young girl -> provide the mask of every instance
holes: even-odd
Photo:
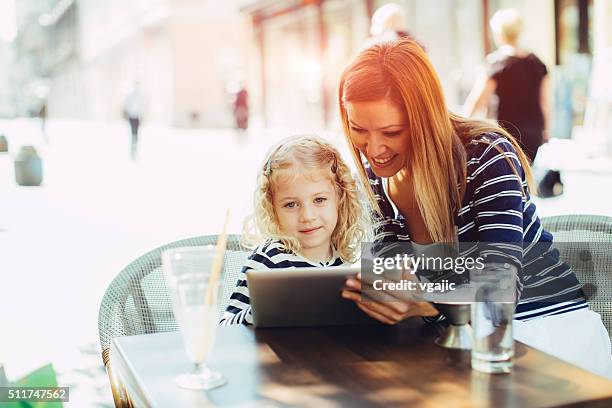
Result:
[[[271,149],[258,177],[254,200],[254,235],[259,239],[260,245],[256,246],[243,268],[235,289],[220,324],[252,324],[252,318],[246,276],[246,271],[280,268],[319,267],[337,266],[356,261],[361,242],[365,240],[368,222],[360,201],[356,183],[337,149],[329,143],[319,138],[310,136],[297,136],[283,141]],[[245,236],[253,235],[246,227]]]

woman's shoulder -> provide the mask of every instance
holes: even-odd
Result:
[[[521,178],[523,172],[520,160],[514,145],[508,138],[501,134],[495,133],[486,133],[474,139],[466,146],[467,166],[467,171],[468,181],[472,180],[480,174],[484,174],[488,177],[500,176],[518,171]]]
[[[486,63],[490,65],[501,64],[505,63],[508,60],[509,56],[508,54],[502,52],[498,49],[486,55],[485,59]]]
[[[482,160],[506,153],[512,153],[516,156],[516,149],[510,140],[505,136],[499,133],[491,132],[486,132],[472,139],[466,146],[466,152],[468,161]]]
[[[546,65],[543,61],[534,54],[533,53],[529,53],[525,58],[525,60],[529,62],[529,64],[533,66],[537,72],[543,76],[547,74],[548,73]]]
[[[512,56],[502,52],[500,50],[496,50],[485,57],[487,73],[489,77],[495,78],[501,74],[507,69],[509,65],[512,65],[516,58]]]
[[[493,78],[499,79],[507,72],[514,72],[515,69],[521,72],[536,72],[543,75],[547,73],[546,65],[533,53],[528,51],[520,50],[515,54],[510,55],[500,50],[497,50],[487,55],[486,62],[488,75]]]
[[[532,52],[526,52],[526,54],[524,56],[524,60],[534,63],[545,65],[543,61],[535,54]]]

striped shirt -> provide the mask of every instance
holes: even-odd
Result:
[[[305,258],[287,250],[281,242],[272,240],[264,243],[255,248],[247,260],[242,269],[234,291],[230,297],[229,303],[225,311],[219,324],[223,325],[240,324],[253,324],[246,274],[247,270],[266,270],[284,268],[325,267],[331,267],[343,265],[344,263],[335,250],[332,251],[332,256],[330,260],[326,262],[317,263],[310,261]]]
[[[505,137],[495,134],[484,134],[467,145],[467,172],[466,189],[461,207],[455,216],[455,224],[459,243],[487,243],[485,249],[479,253],[486,262],[511,262],[518,268],[516,320],[527,320],[532,318],[563,313],[589,307],[583,296],[580,283],[568,264],[560,261],[558,251],[552,247],[552,235],[543,229],[530,196],[524,171],[513,146]],[[393,242],[410,242],[409,232],[404,218],[388,195],[387,180],[376,176],[366,161],[365,166],[371,187],[382,213],[375,241],[386,244]],[[470,254],[469,245],[460,245],[462,257]],[[511,161],[517,170],[518,177],[506,159]],[[473,245],[472,252],[483,246]]]

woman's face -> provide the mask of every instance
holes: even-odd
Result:
[[[350,131],[349,136],[354,145],[367,159],[376,175],[387,178],[392,176],[406,166],[407,154],[409,147],[409,137],[407,127],[407,116],[402,108],[388,98],[376,101],[348,103],[345,105],[348,118]]]

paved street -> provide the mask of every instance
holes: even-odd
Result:
[[[0,122],[0,131],[8,135],[10,154],[0,154],[0,269],[4,281],[0,284],[1,326],[6,329],[0,337],[0,361],[4,361],[9,378],[13,379],[50,361],[62,375],[60,382],[72,385],[70,400],[80,406],[111,406],[112,402],[101,366],[97,341],[97,318],[99,303],[108,284],[121,269],[140,254],[169,241],[196,235],[215,234],[220,231],[226,207],[232,210],[230,232],[240,233],[243,218],[249,213],[257,169],[271,143],[293,132],[283,129],[251,131],[242,135],[230,130],[173,129],[165,127],[143,126],[139,158],[135,164],[129,160],[129,137],[127,127],[122,123],[105,124],[55,120],[48,123],[49,145],[45,144],[34,121],[19,120],[11,122]],[[564,174],[566,193],[562,197],[538,201],[541,215],[572,213],[612,214],[612,168],[606,173],[594,173],[578,169]],[[44,182],[42,187],[20,187],[15,183],[12,159],[21,144],[35,144],[44,160]],[[337,135],[333,140],[345,145]]]
[[[4,310],[12,313],[2,315],[2,327],[13,329],[0,335],[0,357],[5,363],[8,376],[14,378],[51,360],[66,380],[86,385],[85,390],[91,394],[91,377],[100,364],[97,330],[98,308],[105,289],[116,274],[135,257],[164,243],[191,236],[218,233],[221,229],[226,207],[232,210],[231,232],[240,232],[242,220],[248,212],[255,179],[255,169],[268,147],[285,132],[262,132],[253,137],[248,134],[237,135],[233,130],[206,131],[143,127],[140,159],[134,164],[129,159],[128,131],[122,123],[107,125],[56,121],[49,124],[49,146],[43,143],[36,123],[20,122],[0,125],[9,137],[10,155],[0,155],[0,269],[5,282],[0,287],[0,302]],[[20,187],[15,184],[12,158],[21,143],[35,143],[44,161],[44,182],[42,187]],[[81,395],[80,406],[97,396]],[[85,363],[90,371],[81,375],[74,368],[82,370]],[[70,393],[77,399],[78,387]]]

